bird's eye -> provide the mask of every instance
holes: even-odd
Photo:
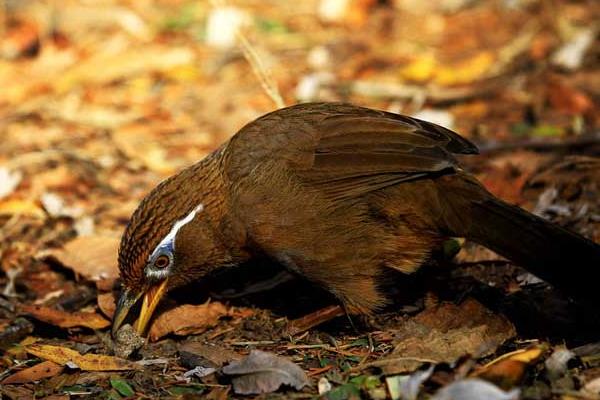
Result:
[[[161,254],[163,255],[158,256],[155,261],[154,264],[155,267],[158,268],[162,269],[167,267],[170,263],[170,259],[167,255]]]

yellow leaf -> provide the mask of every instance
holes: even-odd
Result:
[[[435,72],[434,81],[441,85],[453,85],[469,83],[485,77],[485,76],[491,69],[494,63],[495,59],[491,52],[487,51],[484,51],[476,55],[457,65],[440,66]]]
[[[192,64],[183,64],[185,65],[180,65],[165,71],[165,75],[169,78],[179,82],[185,82],[196,81],[200,76],[200,69],[196,66]]]
[[[103,355],[91,354],[82,355],[76,351],[65,347],[49,345],[37,344],[26,346],[26,351],[31,354],[42,359],[52,361],[60,365],[65,365],[70,362],[78,366],[81,370],[88,371],[112,371],[140,369],[140,367],[135,363],[116,357]]]
[[[29,200],[24,200],[14,199],[12,200],[7,200],[0,202],[0,215],[21,215],[35,217],[40,218],[44,218],[45,214],[43,210],[34,202]]]
[[[505,389],[511,388],[519,384],[522,380],[528,367],[536,363],[548,348],[547,345],[541,344],[525,349],[519,350],[502,355],[474,372],[472,376],[478,377],[492,382]]]
[[[517,350],[503,355],[488,363],[483,368],[487,368],[501,361],[508,359],[525,363],[531,363],[537,360],[547,349],[547,345],[538,345],[523,349]]]
[[[21,307],[22,311],[33,316],[35,318],[39,320],[62,328],[85,327],[92,329],[102,329],[109,326],[110,322],[98,314],[97,313],[83,312],[67,312],[49,307],[34,305],[25,305]]]
[[[417,81],[424,81],[429,80],[432,76],[436,68],[437,63],[433,54],[426,54],[413,60],[410,64],[403,68],[400,72],[401,77],[408,80]]]

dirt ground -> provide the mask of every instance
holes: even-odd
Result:
[[[109,328],[119,290],[117,252],[120,236],[138,202],[160,181],[207,155],[249,121],[278,107],[273,99],[289,105],[302,101],[342,101],[412,115],[452,128],[478,145],[482,154],[460,159],[493,193],[600,243],[600,52],[599,39],[600,3],[594,1],[484,0],[314,0],[302,1],[72,0],[0,0],[0,399],[134,398],[226,399],[231,398],[422,399],[600,399],[600,320],[596,306],[576,304],[534,276],[480,246],[453,238],[428,265],[412,276],[389,275],[388,297],[394,302],[372,319],[341,316],[315,327],[304,317],[338,303],[329,293],[265,261],[239,266],[172,293],[161,305],[144,345],[134,336],[115,346]]]

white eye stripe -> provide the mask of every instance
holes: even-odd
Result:
[[[172,227],[168,234],[164,237],[151,254],[148,259],[150,261],[156,254],[160,249],[166,247],[175,250],[175,238],[178,231],[185,225],[192,221],[198,212],[200,212],[204,210],[203,204],[199,204],[189,213],[183,218],[175,222]]]

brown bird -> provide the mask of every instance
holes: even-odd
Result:
[[[507,257],[576,298],[584,300],[599,300],[598,273],[600,265],[600,246],[586,239],[493,196],[471,175],[461,169],[453,154],[477,154],[476,146],[452,131],[431,123],[401,115],[338,103],[310,103],[291,106],[265,115],[250,123],[208,157],[162,182],[143,200],[133,215],[123,235],[119,252],[119,264],[123,287],[113,322],[113,334],[120,327],[132,306],[141,299],[142,305],[136,328],[142,334],[161,296],[171,289],[201,278],[212,271],[229,267],[257,257],[268,257],[285,268],[325,288],[335,295],[350,313],[371,313],[386,304],[385,294],[379,289],[384,270],[389,268],[410,274],[426,263],[432,251],[448,237],[466,237]]]

